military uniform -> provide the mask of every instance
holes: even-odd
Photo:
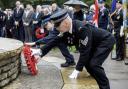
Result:
[[[67,67],[71,64],[69,63],[74,63],[75,66],[74,58],[73,55],[71,55],[68,49],[66,44],[64,43],[66,42],[60,42],[58,45],[58,43],[55,45],[53,46],[57,46],[60,50],[63,56],[65,57],[67,65],[65,64],[66,65],[62,64],[61,63],[61,67]],[[49,32],[48,36],[45,37],[37,41],[36,40],[36,45],[42,44],[46,44],[55,38],[56,38],[56,37],[59,33],[55,28]],[[45,55],[44,53],[43,57]],[[68,66],[68,64],[69,64],[69,65]]]
[[[124,36],[120,37],[120,34],[121,26],[123,26],[123,10],[121,9],[117,10],[116,12],[112,17],[112,19],[114,23],[114,27],[116,42],[116,53],[117,57],[116,60],[123,60],[124,58],[124,41],[125,37]]]
[[[79,41],[80,47],[79,46],[80,55],[79,60],[76,67],[76,70],[82,71],[84,66],[90,74],[95,78],[98,84],[100,89],[110,89],[109,82],[108,78],[107,78],[103,68],[102,65],[105,60],[111,51],[115,42],[115,40],[112,34],[102,29],[99,29],[89,23],[84,24],[80,21],[76,21],[76,20],[72,22],[72,33],[68,32],[66,32],[62,35],[61,36],[57,36],[56,38],[49,42],[43,47],[41,48],[42,52],[42,56],[43,56],[57,44],[63,41],[67,42],[66,39],[71,38],[69,39],[76,40],[76,36]],[[61,21],[57,23],[59,23],[65,19],[66,17],[66,11],[64,10],[62,11],[57,13],[52,16],[51,15],[51,20],[55,21],[54,23],[57,24],[56,21],[57,21]]]
[[[75,63],[73,55],[71,55],[67,47],[67,43],[66,45],[65,42],[59,42],[61,43],[55,45],[53,46],[57,46],[60,50],[63,56],[65,57],[66,61],[65,63],[61,64],[61,67],[69,67],[71,65],[75,65]],[[57,35],[59,35],[59,31],[56,30],[56,28],[51,28],[51,30],[49,32],[48,36],[45,37],[41,39],[36,41],[35,43],[37,44],[35,45],[46,44],[55,38],[56,38]],[[49,21],[46,20],[49,19],[49,15],[48,15],[46,16],[45,16],[41,19],[43,19],[42,24],[43,28]]]

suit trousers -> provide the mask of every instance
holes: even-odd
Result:
[[[125,37],[124,36],[120,37],[120,27],[118,28],[113,29],[115,30],[115,34],[116,44],[116,50],[117,60],[119,58],[124,59],[124,52],[125,42],[124,44],[125,40]]]
[[[30,26],[24,26],[25,36],[25,42],[32,42],[32,30]]]
[[[60,43],[57,45],[61,52],[64,57],[65,57],[66,61],[66,62],[71,63],[69,62],[74,62],[74,58],[73,55],[71,55],[68,49],[66,44],[64,43]]]
[[[94,77],[98,84],[100,89],[110,89],[109,81],[107,77],[103,67],[102,66],[102,65],[110,53],[112,49],[115,42],[115,41],[114,37],[109,39],[105,41],[101,42],[103,43],[100,43],[98,47],[96,47],[96,49],[91,51],[91,55],[89,60],[86,62],[85,66],[87,70],[90,74],[90,75]]]

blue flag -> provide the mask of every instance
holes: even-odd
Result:
[[[116,8],[116,0],[112,0],[111,11],[112,14],[115,10]]]

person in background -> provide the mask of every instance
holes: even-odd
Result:
[[[81,5],[76,5],[74,6],[75,10],[73,17],[74,20],[78,20],[83,21],[84,19],[84,12],[83,12],[81,7],[79,6]]]
[[[77,20],[82,21],[84,20],[84,12],[83,12],[81,7],[79,6],[81,5],[76,5],[74,6],[75,10],[75,11],[73,15],[73,20]],[[76,52],[75,50],[76,53],[79,52],[79,45],[78,43],[77,45],[78,41],[77,39],[79,38],[76,38],[76,42],[75,40],[76,46],[75,44]]]
[[[5,26],[6,30],[6,37],[9,38],[13,38],[13,36],[12,31],[14,26],[13,23],[13,19],[12,15],[13,13],[11,9],[8,9],[7,11],[6,22]]]
[[[113,22],[115,35],[116,41],[116,54],[117,58],[114,60],[120,61],[124,59],[124,43],[125,45],[124,40],[125,38],[123,34],[122,33],[123,20],[123,16],[122,1],[121,0],[117,0],[116,7],[115,13],[114,11],[111,15],[111,17]]]
[[[53,3],[51,7],[52,7],[52,14],[53,14],[61,10],[56,3]]]
[[[31,26],[32,22],[32,17],[34,13],[33,9],[32,11],[32,6],[29,4],[27,4],[22,18],[23,22],[24,29],[25,33],[25,42],[32,42],[32,30]]]
[[[91,5],[89,10],[86,16],[86,21],[87,21],[93,24],[93,17],[95,13],[95,5],[93,5],[95,4]]]
[[[99,10],[98,23],[98,27],[103,29],[107,30],[108,24],[109,22],[108,21],[109,19],[108,18],[109,12],[107,8],[105,6],[105,0],[99,0]]]
[[[5,27],[6,15],[1,9],[0,12],[0,37],[4,37],[5,35]]]
[[[42,9],[40,5],[37,5],[36,10],[33,15],[32,20],[32,41],[35,42],[37,40],[35,34],[36,29],[40,28],[41,27],[41,23],[42,19],[41,20],[42,16],[41,9],[42,11]]]

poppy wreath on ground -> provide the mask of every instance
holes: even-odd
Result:
[[[28,69],[32,75],[37,75],[38,72],[37,67],[37,61],[34,56],[33,54],[32,56],[32,52],[30,48],[32,48],[30,46],[26,45],[24,45],[23,50],[24,57],[27,65]]]
[[[36,38],[39,39],[44,38],[46,35],[45,31],[44,33],[41,33],[41,28],[37,28],[36,31],[35,35],[36,33]]]

